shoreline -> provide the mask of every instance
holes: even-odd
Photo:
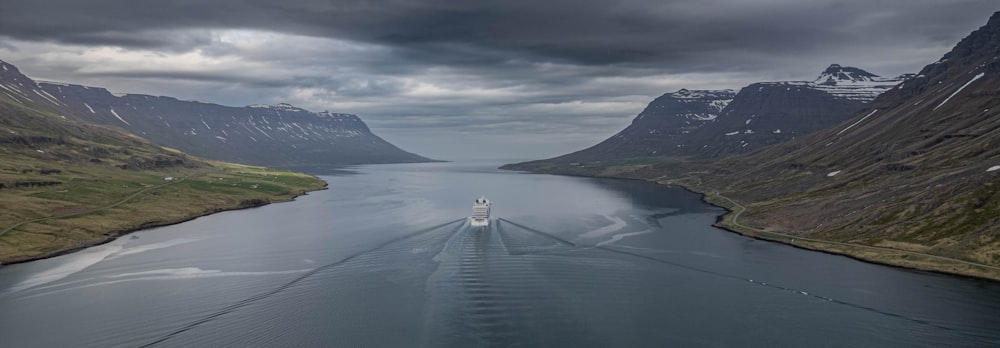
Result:
[[[0,267],[11,265],[24,263],[56,257],[73,253],[92,247],[109,243],[116,240],[121,237],[137,232],[153,228],[168,226],[179,224],[203,217],[222,212],[243,210],[266,206],[271,204],[292,202],[297,198],[306,195],[310,192],[320,191],[329,189],[329,183],[325,181],[323,187],[318,189],[298,192],[290,195],[281,200],[273,201],[269,201],[258,199],[250,200],[246,200],[232,207],[217,208],[206,211],[190,216],[170,221],[148,221],[140,224],[136,227],[127,229],[115,230],[104,233],[104,238],[93,242],[85,243],[67,248],[58,249],[38,255],[11,259],[7,260],[0,260]]]
[[[909,271],[926,272],[942,275],[980,281],[988,281],[994,283],[1000,283],[1000,271],[994,270],[981,270],[977,272],[970,272],[973,266],[965,261],[952,259],[940,256],[903,250],[892,249],[892,251],[904,255],[917,255],[916,259],[925,258],[925,262],[910,261],[907,256],[901,256],[905,261],[893,262],[876,256],[889,257],[886,255],[877,253],[866,255],[860,252],[852,253],[845,247],[838,248],[820,246],[824,243],[831,243],[850,244],[830,241],[795,243],[795,238],[788,240],[784,237],[770,236],[768,232],[753,231],[749,232],[740,230],[739,226],[730,226],[725,222],[736,214],[735,210],[719,202],[713,202],[709,197],[709,193],[675,182],[662,182],[655,179],[613,176],[604,176],[591,174],[575,173],[542,172],[530,170],[504,169],[528,173],[610,179],[638,180],[668,186],[677,187],[692,193],[700,195],[701,202],[725,209],[725,213],[718,216],[712,226],[728,232],[759,240],[778,243],[800,249],[818,252],[826,254],[846,257],[865,263],[891,267]],[[886,249],[881,247],[862,245],[855,246],[873,249]],[[993,266],[976,264],[979,268]],[[955,267],[967,267],[962,271]],[[943,259],[952,260],[945,263]]]
[[[964,278],[971,280],[995,282],[1000,282],[1000,278],[993,278],[985,276],[947,271],[928,267],[911,266],[893,263],[877,259],[869,258],[844,252],[839,252],[832,250],[814,246],[807,244],[798,244],[786,241],[779,238],[769,238],[758,233],[746,233],[724,224],[725,219],[735,213],[733,209],[713,202],[708,199],[708,194],[679,184],[662,183],[649,180],[644,180],[659,184],[676,187],[701,196],[701,202],[724,209],[726,213],[718,216],[715,223],[712,226],[725,231],[757,240],[773,242],[799,249],[822,253],[830,255],[846,257],[858,261],[875,265],[886,266],[909,271],[926,272],[944,276]],[[898,252],[905,253],[911,252],[904,250],[898,250]]]

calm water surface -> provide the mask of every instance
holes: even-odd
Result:
[[[57,258],[0,268],[0,347],[123,347],[318,346],[461,347],[484,346],[553,347],[774,346],[845,347],[876,346],[1000,346],[1000,286],[993,283],[879,266],[742,237],[709,226],[723,210],[701,203],[698,196],[678,189],[638,182],[524,174],[492,170],[495,165],[437,164],[364,166],[324,178],[332,188],[301,197],[294,202],[213,215],[173,226],[144,231],[108,244]],[[473,230],[466,220],[473,200],[482,194],[495,202],[491,227]]]

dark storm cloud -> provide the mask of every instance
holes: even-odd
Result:
[[[489,134],[500,142],[509,134],[551,134],[532,139],[563,151],[590,145],[619,130],[653,97],[680,88],[739,88],[749,82],[814,78],[828,63],[855,65],[882,76],[914,72],[941,55],[1000,8],[994,0],[684,0],[610,0],[481,1],[457,0],[321,0],[251,1],[0,0],[0,54],[33,77],[104,86],[116,91],[165,95],[237,105],[290,102],[310,109],[357,113],[390,140],[398,135],[403,147],[420,152],[423,142],[448,150],[447,141],[428,134]]]
[[[740,1],[673,1],[651,0],[606,1],[582,0],[481,2],[463,0],[359,1],[145,1],[7,0],[0,7],[0,33],[19,39],[145,47],[160,46],[174,48],[202,44],[198,39],[179,40],[163,33],[172,29],[209,28],[249,28],[337,38],[402,47],[403,57],[435,63],[478,66],[516,59],[547,60],[584,64],[630,64],[675,69],[737,69],[751,67],[769,56],[807,52],[859,41],[872,43],[910,35],[926,40],[954,41],[956,33],[941,29],[967,25],[971,17],[979,19],[997,8],[994,1],[784,1],[762,0]]]
[[[270,88],[281,87],[302,81],[298,79],[272,79],[244,74],[238,74],[234,72],[192,72],[165,70],[134,70],[132,71],[120,71],[93,73],[86,73],[80,74],[81,76],[94,75],[109,78],[149,79],[156,80],[177,80],[197,82],[203,82],[207,81],[234,84],[239,84],[251,87]]]

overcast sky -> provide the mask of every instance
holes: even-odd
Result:
[[[478,153],[491,158],[530,159],[549,157],[587,147],[621,130],[653,97],[680,89],[736,89],[756,81],[811,80],[830,63],[855,66],[886,77],[915,71],[934,61],[1000,9],[996,0],[692,0],[688,1],[648,0],[602,1],[582,0],[484,1],[462,0],[317,0],[251,1],[1,0],[0,5],[0,59],[12,63],[33,78],[105,87],[113,91],[161,95],[233,105],[287,102],[307,109],[359,114],[377,134],[407,150],[438,159],[462,159]]]

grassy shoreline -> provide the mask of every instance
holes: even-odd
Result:
[[[726,209],[727,213],[720,216],[713,226],[730,232],[757,239],[776,242],[802,249],[847,257],[864,262],[907,269],[992,281],[1000,281],[1000,268],[992,266],[911,251],[866,245],[829,241],[766,231],[742,225],[733,219],[744,211],[735,206],[722,196],[700,189],[676,183],[670,184],[701,195],[704,202]],[[657,182],[664,185],[669,183]]]
[[[99,168],[71,168],[56,175],[47,175],[48,179],[62,184],[37,188],[0,191],[0,203],[12,207],[0,217],[0,264],[22,263],[62,255],[109,242],[135,231],[181,223],[218,212],[252,208],[274,203],[290,201],[309,192],[327,188],[327,183],[314,176],[290,171],[215,162],[211,166],[199,168],[174,168],[163,171],[126,172]]]
[[[714,190],[684,179],[676,179],[670,180],[662,178],[653,179],[623,175],[630,170],[617,170],[613,168],[593,168],[589,171],[578,168],[562,171],[557,167],[522,169],[534,173],[588,177],[640,180],[679,187],[702,196],[704,202],[723,208],[728,213],[720,215],[714,226],[723,230],[757,239],[776,242],[803,249],[847,257],[864,262],[906,269],[923,271],[990,281],[1000,281],[1000,267],[993,266],[913,251],[866,245],[829,241],[773,232],[740,224],[738,218],[747,208]],[[505,166],[504,169],[523,170],[515,166]]]

